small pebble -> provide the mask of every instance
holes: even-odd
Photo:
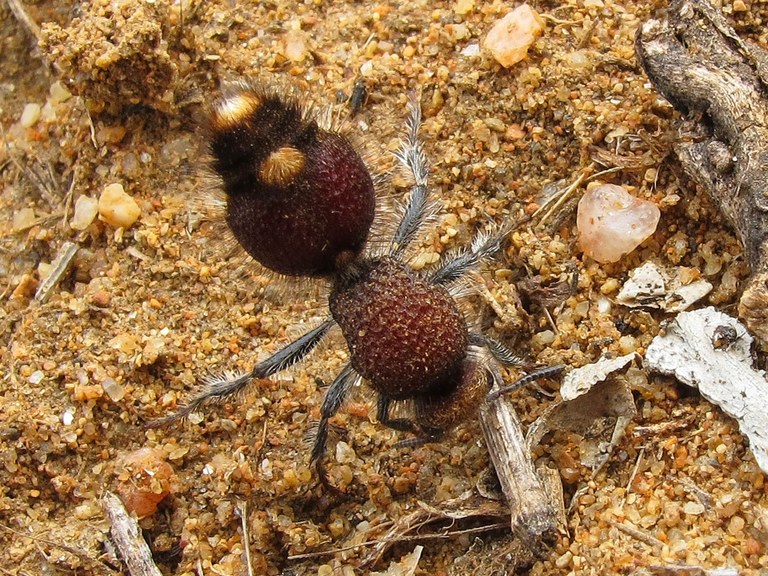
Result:
[[[20,231],[25,230],[34,225],[35,217],[34,209],[30,207],[26,207],[14,212],[12,223],[12,229],[15,231]]]
[[[72,424],[74,420],[74,412],[76,410],[72,407],[68,407],[63,413],[61,417],[62,422],[66,427]]]
[[[50,100],[55,103],[61,103],[66,101],[72,96],[71,92],[67,89],[61,81],[55,81],[51,86],[49,90]]]
[[[101,386],[94,384],[89,385],[76,385],[73,394],[74,399],[82,402],[85,401],[101,398],[104,392]]]
[[[101,308],[105,308],[109,306],[111,302],[111,293],[106,290],[98,290],[92,294],[90,300],[93,305]]]
[[[41,108],[40,104],[34,103],[27,103],[24,108],[20,118],[20,123],[22,127],[29,128],[35,125],[39,119],[41,114]]]
[[[156,362],[162,351],[165,345],[164,341],[161,338],[153,337],[148,339],[142,351],[142,364],[146,365],[150,365]]]
[[[744,519],[740,516],[736,515],[731,518],[728,523],[727,529],[729,533],[733,536],[737,536],[741,535],[744,529],[746,524]]]
[[[411,268],[417,271],[422,269],[427,265],[436,263],[439,259],[439,254],[432,252],[433,253],[423,252],[415,257],[410,263]]]
[[[621,286],[617,278],[608,278],[603,284],[600,288],[600,292],[605,295],[611,294],[619,290]]]
[[[98,201],[98,209],[101,219],[116,228],[128,228],[137,221],[141,213],[139,206],[133,198],[125,192],[123,186],[118,183],[113,183],[105,187]]]
[[[631,335],[621,336],[618,343],[620,352],[623,356],[624,355],[637,351],[637,342],[635,338]]]
[[[118,383],[112,378],[106,378],[102,383],[102,387],[104,391],[109,397],[112,401],[117,402],[123,399],[125,395],[125,387]]]
[[[572,68],[576,70],[587,70],[594,66],[594,61],[585,50],[575,50],[564,55],[563,57],[564,63],[568,64]]]
[[[345,530],[345,526],[344,521],[340,518],[336,518],[328,524],[328,529],[331,534],[334,538],[339,538],[344,535]]]
[[[538,14],[527,4],[522,4],[516,8],[495,24],[486,37],[483,44],[485,49],[491,52],[495,60],[505,67],[509,67],[523,60],[527,55],[529,48],[544,31],[544,22]]]
[[[175,448],[168,454],[168,458],[173,461],[175,460],[179,460],[185,456],[189,451],[189,446],[180,446]]]
[[[475,6],[474,0],[457,0],[454,6],[454,11],[457,15],[464,16],[470,13],[474,10]]]
[[[705,507],[699,502],[689,501],[684,505],[683,510],[686,514],[693,515],[699,515],[705,513]]]
[[[94,500],[90,500],[75,507],[74,512],[75,517],[80,520],[87,520],[98,517],[103,516],[103,511],[98,501]]]
[[[341,464],[348,464],[354,462],[356,458],[356,454],[354,450],[351,446],[345,442],[339,441],[336,446],[336,461]]]
[[[126,127],[119,125],[115,126],[102,126],[98,131],[96,137],[98,142],[103,143],[116,144],[121,142],[127,133]]]
[[[165,460],[165,454],[160,448],[141,448],[123,456],[120,460],[117,467],[118,476],[117,491],[128,511],[134,513],[140,518],[152,515],[156,510],[159,503],[173,490],[176,480],[173,468]]]
[[[461,55],[467,57],[474,57],[480,55],[480,45],[476,43],[471,43],[461,50]]]
[[[555,333],[550,330],[544,330],[533,335],[531,339],[531,344],[536,348],[540,349],[545,347],[553,343],[555,338]]]
[[[361,65],[359,71],[361,76],[368,77],[372,75],[374,67],[372,61],[368,60]]]
[[[568,549],[566,552],[556,559],[555,563],[556,567],[561,569],[566,568],[571,564],[573,557],[573,553]]]
[[[38,285],[37,279],[31,274],[23,274],[19,280],[19,282],[11,295],[11,299],[14,300],[30,298],[34,295]]]
[[[99,203],[97,199],[82,195],[77,198],[75,204],[73,217],[70,223],[70,228],[81,231],[85,230],[93,221],[98,213],[99,207]]]
[[[742,0],[735,0],[733,3],[732,8],[734,12],[747,12],[749,9],[746,3]]]
[[[284,56],[293,63],[300,63],[304,61],[309,51],[306,40],[306,36],[301,30],[290,30],[285,34],[284,41]]]
[[[627,192],[623,187],[610,184],[606,184],[587,191],[579,202],[577,214],[577,225],[579,236],[579,244],[586,255],[601,263],[616,262],[629,253],[655,232],[660,218],[659,208],[652,202],[634,197]]]

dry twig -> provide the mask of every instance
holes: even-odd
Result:
[[[102,500],[102,504],[111,524],[110,534],[131,576],[163,576],[154,562],[150,549],[143,537],[137,521],[129,515],[118,496],[107,491]]]
[[[252,562],[250,547],[250,536],[248,528],[247,513],[247,503],[244,501],[239,501],[236,507],[237,512],[240,517],[241,521],[242,537],[246,564],[248,576],[254,576]]]
[[[648,533],[640,529],[625,522],[623,523],[617,522],[612,520],[608,520],[609,523],[620,531],[643,543],[647,544],[648,546],[662,548],[665,544]]]
[[[533,553],[542,552],[544,543],[553,541],[557,525],[557,517],[555,509],[534,468],[525,440],[519,420],[509,401],[502,396],[482,405],[480,412],[480,421],[489,453],[510,509],[512,530],[529,549]]]
[[[35,39],[38,44],[39,44],[41,36],[41,31],[39,26],[28,14],[25,7],[20,0],[7,0],[8,5],[14,16]]]

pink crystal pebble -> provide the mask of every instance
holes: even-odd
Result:
[[[652,202],[634,197],[621,186],[605,184],[587,191],[579,202],[577,214],[577,225],[579,236],[579,242],[584,254],[601,263],[616,262],[633,250],[655,232],[660,218],[659,208]]]
[[[527,54],[529,48],[537,38],[544,32],[544,20],[527,4],[522,4],[509,13],[492,27],[484,41],[483,45],[503,67],[509,67],[524,59]]]

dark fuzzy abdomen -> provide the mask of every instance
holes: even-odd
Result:
[[[306,164],[300,174],[288,185],[283,187],[269,186],[260,181],[255,174],[250,183],[224,187],[228,194],[227,211],[227,223],[240,244],[252,257],[268,268],[287,275],[329,275],[335,270],[337,258],[345,252],[356,254],[363,248],[374,215],[375,203],[374,185],[362,161],[346,140],[337,134],[325,133],[305,147]]]
[[[432,395],[428,394],[416,401],[416,420],[420,428],[425,432],[431,434],[440,434],[453,428],[476,413],[490,390],[491,384],[487,370],[475,359],[468,356],[450,382],[446,382],[444,393]]]
[[[279,273],[295,276],[332,276],[340,262],[347,262],[363,249],[374,217],[375,205],[375,187],[367,167],[349,141],[341,134],[322,129],[312,120],[304,118],[295,105],[262,91],[243,87],[232,95],[222,100],[214,110],[211,129],[212,168],[221,177],[226,197],[226,221],[237,241],[249,255],[266,267]]]

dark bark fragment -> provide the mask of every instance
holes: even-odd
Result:
[[[761,341],[768,348],[768,182],[768,52],[738,36],[721,13],[706,0],[679,0],[672,3],[664,18],[650,20],[641,26],[636,36],[636,53],[648,76],[658,89],[687,118],[679,125],[679,136],[675,151],[686,173],[705,190],[733,226],[744,246],[745,258],[753,273],[740,303],[740,314]]]

